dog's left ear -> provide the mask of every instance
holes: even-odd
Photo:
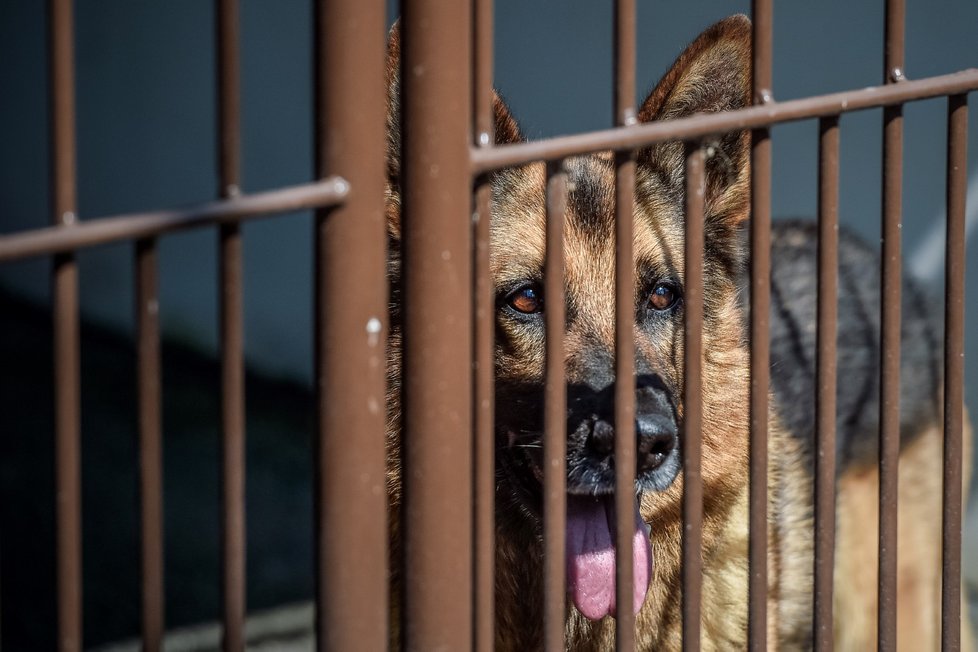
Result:
[[[643,122],[680,118],[699,113],[709,113],[743,108],[750,105],[752,84],[751,71],[752,32],[750,20],[744,15],[735,15],[716,23],[701,34],[680,56],[642,105],[638,117]],[[725,134],[706,141],[707,150],[705,207],[707,218],[715,225],[735,226],[747,218],[749,210],[749,160],[750,134],[746,131]],[[684,184],[684,145],[674,142],[655,145],[641,152],[638,158],[643,183],[660,184],[682,196]]]
[[[400,214],[401,130],[400,120],[401,112],[401,85],[400,81],[401,35],[398,19],[391,28],[388,37],[388,48],[386,64],[387,104],[387,146],[388,232],[393,244],[400,240]],[[492,104],[495,136],[494,140],[496,144],[505,144],[522,142],[524,138],[515,119],[507,106],[495,90],[492,92]]]

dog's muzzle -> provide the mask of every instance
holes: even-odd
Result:
[[[615,437],[613,394],[614,385],[597,392],[572,388],[569,391],[568,453],[570,473],[568,491],[573,494],[599,495],[613,491],[615,461],[614,457]],[[680,469],[679,431],[674,407],[667,391],[656,377],[640,376],[637,380],[635,433],[636,473],[636,490],[660,491],[669,487]]]

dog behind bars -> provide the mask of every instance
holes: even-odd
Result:
[[[616,609],[636,611],[639,649],[674,650],[681,648],[681,519],[683,431],[684,151],[682,143],[661,143],[637,153],[634,243],[636,457],[633,604],[615,605],[614,459],[615,215],[614,159],[607,153],[566,160],[569,183],[565,223],[567,423],[567,647],[574,650],[613,649]],[[497,464],[496,642],[500,650],[528,650],[542,647],[543,593],[541,510],[544,350],[545,167],[538,164],[497,172],[492,179],[491,274],[497,296],[495,360]],[[705,180],[702,479],[704,492],[702,602],[702,647],[707,650],[744,650],[747,636],[748,456],[749,355],[744,324],[744,225],[749,216],[749,133],[719,135],[709,143]],[[773,649],[805,649],[812,646],[812,510],[816,232],[811,224],[778,222],[772,229],[772,407],[769,416],[768,639]],[[868,650],[875,642],[877,485],[875,461],[878,405],[879,280],[877,255],[843,233],[840,252],[837,548],[835,562],[836,642],[839,650]],[[934,649],[939,626],[940,582],[941,384],[940,339],[929,319],[933,297],[908,282],[904,295],[900,481],[898,624],[902,649]],[[639,120],[653,121],[742,108],[751,103],[751,28],[747,17],[733,16],[710,27],[685,50],[640,107]],[[398,593],[399,512],[400,260],[398,32],[394,28],[389,46],[389,155],[388,214],[392,307],[389,355],[389,489],[391,497],[394,612]],[[523,141],[518,125],[499,96],[493,96],[497,144]],[[396,612],[391,640],[399,640]]]

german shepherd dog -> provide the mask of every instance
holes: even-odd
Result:
[[[636,373],[635,604],[615,605],[613,412],[615,307],[614,161],[608,153],[567,160],[569,191],[565,221],[567,424],[567,648],[575,650],[613,649],[615,608],[635,609],[640,650],[678,650],[681,646],[681,588],[683,408],[684,152],[682,143],[662,143],[640,151],[637,158],[634,247]],[[543,269],[545,246],[545,167],[537,164],[499,172],[492,179],[491,274],[497,294],[495,359],[497,458],[496,644],[500,650],[532,650],[542,646],[541,444],[544,383]],[[706,650],[744,650],[747,636],[748,463],[749,354],[744,321],[744,225],[749,217],[749,133],[739,132],[715,138],[706,164],[702,475],[704,499],[701,647]],[[773,228],[772,326],[772,405],[769,417],[768,639],[772,649],[808,649],[812,643],[813,537],[812,476],[814,404],[815,230],[810,224],[778,222]],[[839,650],[869,650],[875,642],[877,485],[875,463],[878,403],[879,280],[877,255],[844,234],[840,246],[840,279],[837,549],[835,563],[835,638]],[[927,319],[929,296],[908,283],[905,295],[900,489],[898,637],[907,650],[935,649],[940,599],[941,366],[939,337]],[[748,107],[751,90],[751,26],[746,16],[733,16],[710,27],[683,52],[639,109],[642,122]],[[400,303],[399,292],[399,45],[396,27],[389,45],[389,158],[388,213],[392,310],[389,356],[389,484],[392,520],[392,568],[398,568]],[[502,144],[523,141],[518,125],[498,95],[494,99],[496,141]],[[399,581],[396,569],[391,584],[395,612]],[[396,647],[399,627],[395,613],[392,640]]]

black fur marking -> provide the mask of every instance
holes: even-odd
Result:
[[[567,206],[571,215],[581,232],[599,239],[605,239],[613,236],[614,228],[614,212],[615,206],[614,195],[609,190],[612,186],[607,183],[607,175],[614,173],[611,163],[597,157],[587,157],[574,160],[570,167],[569,181],[570,187]]]

